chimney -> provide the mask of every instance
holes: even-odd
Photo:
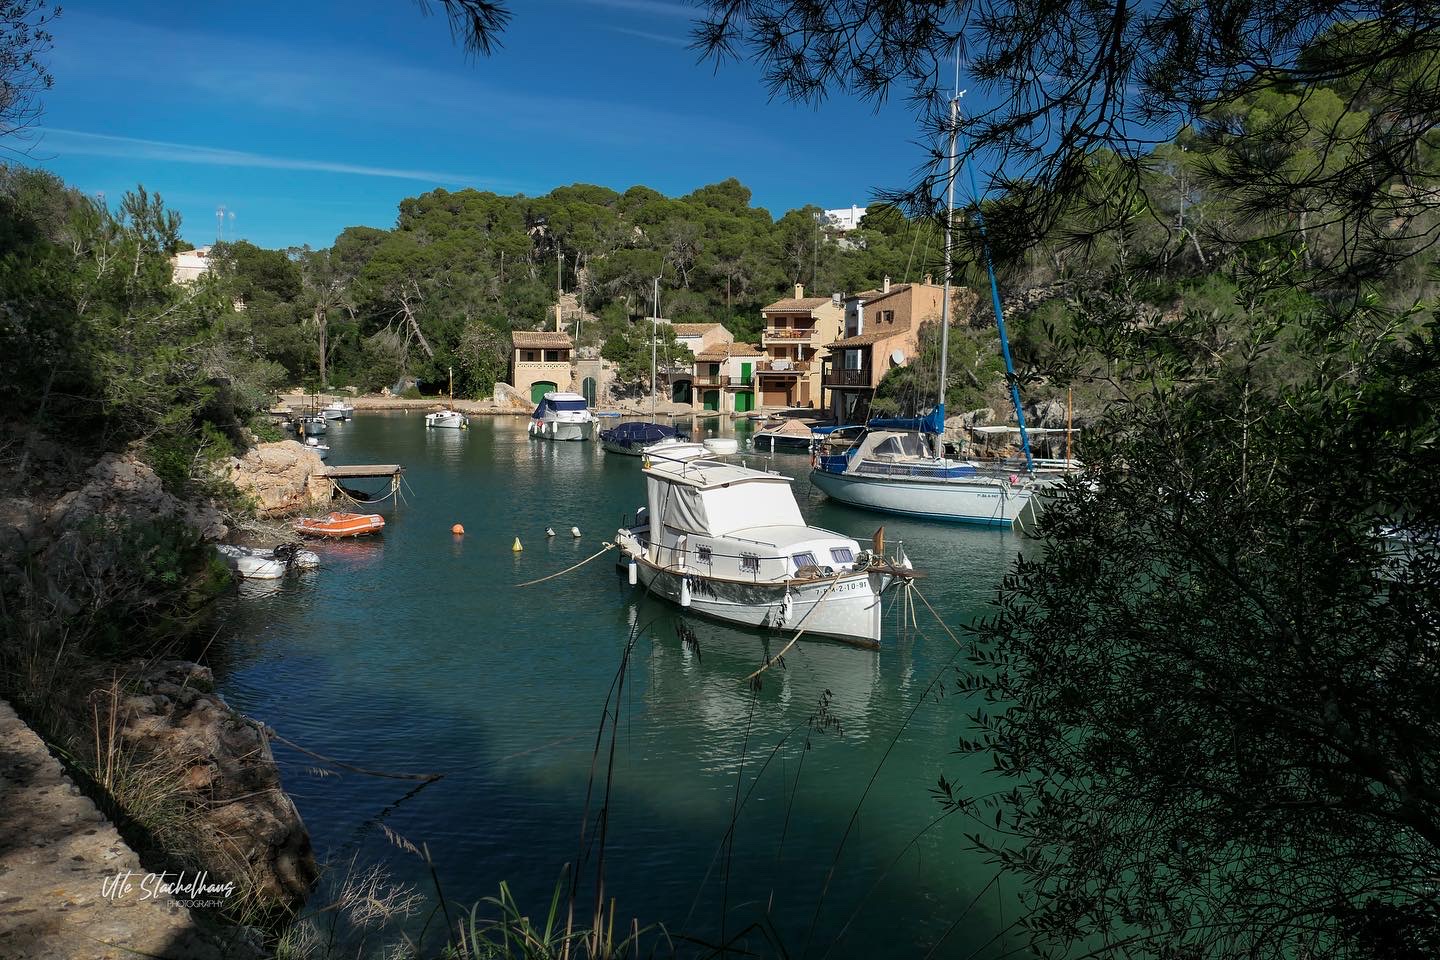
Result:
[[[924,277],[924,284],[928,286],[933,285],[933,277],[931,273],[926,273]]]
[[[883,280],[882,292],[887,293],[890,291],[891,285],[891,279],[887,274]]]
[[[555,315],[556,331],[564,333],[564,325],[562,319],[561,305],[558,302],[555,307]]]
[[[797,282],[794,286],[794,299],[804,299],[804,286]]]

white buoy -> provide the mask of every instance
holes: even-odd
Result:
[[[633,586],[638,583],[638,564],[632,559],[628,565],[628,583]]]
[[[691,604],[691,594],[688,579],[688,577],[682,577],[681,581],[679,603],[682,608],[688,608]]]
[[[572,526],[570,531],[572,538],[580,538],[582,534],[578,526]]]
[[[552,527],[547,527],[544,534],[548,537],[552,537],[556,536],[556,534]]]

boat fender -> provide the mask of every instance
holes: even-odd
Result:
[[[689,581],[689,577],[682,577],[680,588],[679,603],[681,607],[686,608],[690,607],[692,601]]]
[[[545,531],[546,538],[552,538],[556,536],[556,534],[552,527],[547,527]]]
[[[638,583],[638,564],[632,559],[628,564],[627,572],[629,585],[633,586]]]
[[[782,598],[780,618],[776,626],[782,626],[789,622],[793,613],[793,601],[788,589]]]
[[[1012,473],[1009,477],[1009,483],[1013,486],[1018,486],[1020,482],[1019,476]]]
[[[578,526],[572,526],[570,532],[572,537],[577,539],[581,538],[582,534]]]
[[[519,537],[517,535],[512,545],[512,552],[518,553],[524,550]]]

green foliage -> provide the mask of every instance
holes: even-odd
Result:
[[[654,324],[653,350],[652,345],[652,326],[650,322],[640,321],[610,336],[602,347],[601,356],[615,364],[616,380],[623,383],[648,385],[653,355],[658,369],[673,365],[684,365],[693,362],[693,356],[689,349],[678,342],[673,326],[667,323]]]
[[[1004,365],[1000,353],[998,335],[992,330],[978,330],[962,326],[952,326],[949,342],[946,393],[946,411],[952,415],[995,403],[1004,396]],[[939,323],[931,322],[921,326],[919,354],[908,364],[888,370],[877,389],[871,410],[877,415],[917,415],[934,406],[939,376]]]

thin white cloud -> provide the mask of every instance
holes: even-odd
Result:
[[[39,128],[45,138],[41,146],[60,155],[77,154],[186,163],[215,166],[247,167],[317,172],[457,184],[477,184],[485,181],[472,175],[433,170],[385,167],[270,155],[237,150],[113,135],[59,128]]]
[[[697,19],[703,11],[692,4],[680,2],[666,2],[666,0],[579,0],[588,5],[605,7],[611,9],[653,15],[670,16]]]
[[[610,26],[605,28],[612,32],[636,37],[671,46],[682,47],[687,47],[691,43],[688,38],[633,29],[622,27]]]

